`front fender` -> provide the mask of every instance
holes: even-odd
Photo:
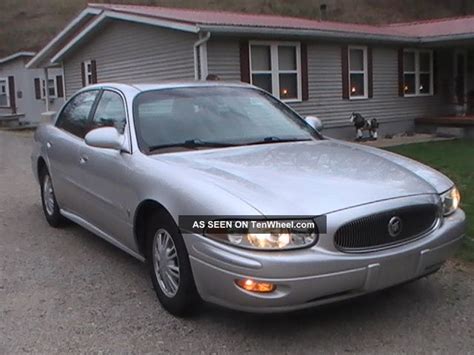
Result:
[[[236,196],[221,188],[202,179],[199,172],[189,169],[179,167],[157,160],[142,155],[136,161],[133,177],[133,184],[138,187],[137,202],[133,208],[133,215],[135,215],[140,204],[146,200],[153,200],[164,206],[178,225],[179,216],[188,215],[262,215],[259,211],[249,204]]]
[[[30,156],[33,175],[35,179],[38,184],[40,183],[39,179],[38,168],[39,160],[43,159],[49,171],[50,171],[50,165],[46,147],[45,143],[47,140],[48,129],[50,125],[46,124],[41,124],[35,131],[33,138],[33,144],[31,156]]]

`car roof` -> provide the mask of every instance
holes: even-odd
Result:
[[[171,81],[169,82],[162,82],[154,84],[155,83],[134,84],[133,86],[141,91],[170,88],[189,87],[209,87],[213,86],[213,87],[217,86],[238,87],[248,87],[251,85],[247,84],[238,82],[231,82],[209,81],[181,81],[183,82],[175,81]]]
[[[102,88],[113,88],[125,91],[132,89],[134,89],[139,92],[144,91],[166,89],[174,88],[193,87],[252,87],[252,85],[246,83],[226,81],[227,82],[215,81],[163,81],[158,83],[139,83],[135,84],[109,83],[103,83],[87,86],[87,89]]]

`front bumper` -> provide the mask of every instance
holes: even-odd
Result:
[[[465,214],[462,209],[445,219],[443,224],[425,236],[411,242],[388,249],[361,254],[349,254],[317,246],[309,249],[280,252],[262,252],[237,249],[194,234],[183,234],[185,239],[197,288],[202,298],[206,301],[237,310],[262,313],[292,311],[345,299],[382,289],[421,277],[435,271],[454,253],[461,243],[465,228]],[[278,288],[272,293],[258,294],[248,292],[235,285],[236,279],[250,278],[257,281],[273,282]]]

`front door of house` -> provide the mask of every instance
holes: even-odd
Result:
[[[454,92],[457,105],[465,105],[466,101],[467,91],[467,52],[463,50],[456,50],[454,57]]]
[[[0,107],[5,107],[9,106],[8,93],[8,83],[7,78],[0,78]]]

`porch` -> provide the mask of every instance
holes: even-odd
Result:
[[[415,119],[415,131],[421,133],[426,133],[449,136],[450,135],[470,139],[474,139],[474,113],[469,115],[461,116],[451,116],[429,117],[424,117]]]
[[[0,128],[11,127],[16,127],[20,125],[20,121],[24,116],[25,115],[21,113],[17,114],[0,112]]]

